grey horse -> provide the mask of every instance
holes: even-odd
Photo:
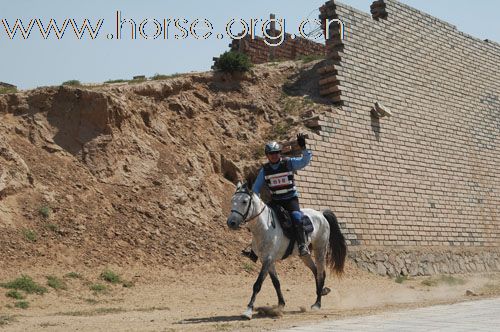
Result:
[[[253,293],[243,316],[248,319],[252,318],[255,299],[261,288],[263,282],[269,273],[277,294],[279,307],[284,307],[285,303],[276,270],[275,263],[285,255],[290,240],[285,236],[273,210],[266,205],[257,194],[253,193],[246,184],[238,183],[236,191],[232,197],[230,214],[227,220],[228,227],[234,230],[238,229],[243,225],[247,225],[252,234],[252,248],[262,262],[262,266],[258,277],[253,287]],[[322,296],[328,294],[329,289],[324,287],[326,275],[326,265],[328,264],[332,272],[343,274],[344,265],[347,249],[344,237],[341,232],[336,218],[333,212],[326,210],[322,212],[306,208],[301,211],[310,218],[315,230],[308,236],[307,243],[312,246],[315,260],[309,255],[300,257],[307,267],[313,272],[316,283],[316,301],[310,308],[314,310],[320,309]],[[291,255],[298,255],[298,249],[296,245]]]

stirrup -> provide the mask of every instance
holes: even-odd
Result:
[[[299,256],[305,256],[310,255],[310,253],[307,245],[303,244],[305,245],[300,245],[299,248]]]

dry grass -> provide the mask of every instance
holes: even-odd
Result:
[[[6,315],[0,315],[0,327],[7,325],[15,321],[15,320],[14,316]]]
[[[450,275],[442,275],[435,277],[431,277],[422,281],[422,285],[423,285],[431,287],[441,285],[445,285],[452,286],[461,285],[465,284],[465,280],[461,278]]]
[[[120,313],[125,312],[126,310],[122,308],[98,308],[93,310],[81,311],[61,312],[56,315],[69,316],[96,316],[109,314]]]

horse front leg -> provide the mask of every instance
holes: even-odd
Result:
[[[243,314],[244,318],[251,319],[253,314],[253,309],[255,300],[257,295],[260,291],[262,286],[262,284],[266,277],[269,271],[271,264],[271,259],[267,259],[263,262],[261,270],[257,279],[253,286],[253,293],[249,303],[247,307],[247,309]]]
[[[285,301],[281,290],[280,283],[276,270],[275,264],[272,264],[269,270],[269,274],[271,278],[272,282],[277,294],[278,300],[278,306],[282,309],[285,305]]]

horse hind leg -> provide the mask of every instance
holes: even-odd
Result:
[[[281,289],[280,283],[276,270],[274,263],[270,268],[269,270],[269,274],[271,278],[272,282],[277,294],[278,300],[278,306],[279,308],[283,308],[285,306],[285,302]]]
[[[301,259],[304,263],[312,272],[315,278],[316,278],[317,272],[317,268],[314,262],[311,257],[311,255],[306,255],[308,256],[300,256]]]
[[[313,273],[315,279],[316,287],[316,292],[317,298],[315,303],[311,307],[312,310],[321,309],[321,297],[323,294],[323,288],[325,276],[324,265],[322,270],[318,269],[317,264],[315,264],[310,255],[306,256],[302,256],[301,258],[304,263]]]
[[[322,250],[321,252],[315,252],[315,258],[317,270],[316,279],[316,293],[317,297],[316,301],[310,309],[316,310],[321,308],[321,302],[322,296],[326,295],[330,292],[330,288],[324,287],[326,276],[326,251]]]

